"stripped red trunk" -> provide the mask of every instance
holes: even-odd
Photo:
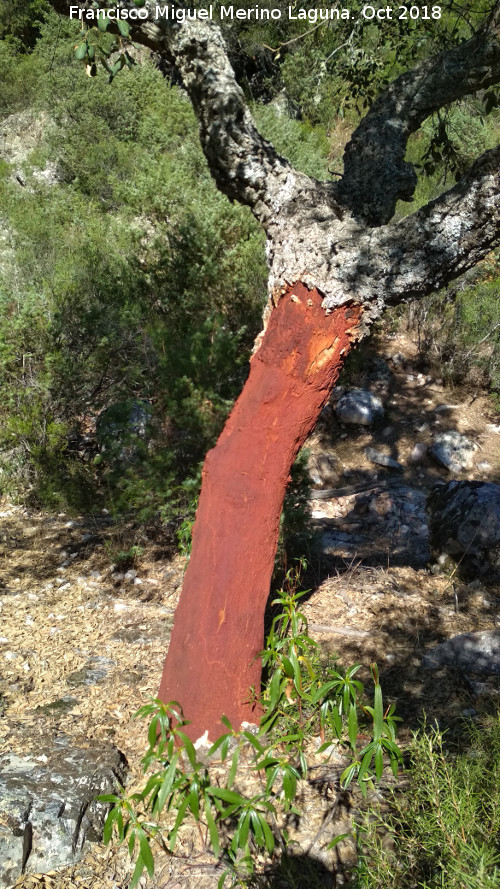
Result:
[[[261,665],[258,655],[263,646],[263,621],[276,552],[283,499],[293,461],[315,423],[337,377],[359,323],[361,310],[358,306],[336,308],[329,316],[321,307],[322,295],[298,283],[283,296],[273,312],[259,348],[252,358],[249,377],[217,443],[207,456],[203,470],[202,487],[193,536],[192,551],[175,617],[172,636],[159,691],[162,701],[178,700],[191,723],[186,731],[195,740],[207,731],[211,741],[224,730],[219,718],[225,714],[236,728],[244,721],[258,722],[258,714],[250,699],[250,686],[260,689]]]

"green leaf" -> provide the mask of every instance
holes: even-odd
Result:
[[[353,835],[350,833],[345,833],[338,835],[328,844],[327,849],[329,850],[333,848],[345,839],[350,837]]]
[[[199,821],[199,796],[196,788],[192,788],[188,795],[188,804],[191,811],[196,820]]]
[[[290,659],[283,655],[282,659],[282,663],[285,674],[289,678],[294,678],[294,667]]]
[[[376,684],[374,692],[373,735],[374,740],[378,741],[382,738],[383,722],[383,709],[382,690],[380,684]]]
[[[113,829],[113,825],[117,817],[119,810],[118,808],[112,808],[109,813],[106,819],[103,831],[103,840],[104,844],[109,843],[112,835]]]
[[[376,777],[379,782],[383,773],[384,767],[383,754],[382,749],[380,745],[378,745],[375,754],[375,769]]]
[[[233,754],[231,767],[228,774],[227,781],[227,786],[229,790],[231,788],[235,778],[239,762],[240,748],[236,748]]]
[[[90,60],[93,60],[95,57],[95,50],[94,46],[90,45],[88,45],[88,56]]]
[[[340,778],[340,781],[342,789],[347,789],[356,773],[358,763],[352,763],[345,769]]]
[[[129,887],[132,889],[136,886],[139,881],[145,867],[142,857],[140,854],[137,859],[136,864]]]
[[[270,855],[274,850],[275,842],[274,837],[266,820],[264,816],[261,816],[260,819],[261,824],[264,835],[265,845],[266,850]]]
[[[192,742],[184,732],[178,731],[177,734],[181,740],[191,766],[195,770],[197,763],[197,759],[196,752],[194,746]]]
[[[294,773],[288,770],[284,773],[283,780],[283,789],[287,802],[291,802],[295,798],[297,787],[297,779]]]
[[[153,812],[156,816],[163,810],[167,797],[171,791],[176,775],[176,770],[178,758],[178,754],[175,755],[164,774],[155,804],[153,808]]]
[[[265,844],[264,835],[261,821],[261,817],[259,813],[255,810],[251,810],[250,815],[252,829],[257,845],[262,848]]]
[[[244,797],[237,793],[228,789],[212,786],[207,789],[211,795],[221,799],[225,802],[233,804],[243,805],[246,801]]]
[[[127,21],[122,20],[118,18],[117,25],[118,29],[121,35],[126,38],[130,35],[131,28]]]
[[[145,5],[146,0],[134,0],[135,7],[136,6],[140,8],[144,7]]]
[[[188,797],[185,797],[180,806],[177,813],[177,817],[174,826],[169,834],[169,842],[170,850],[173,852],[176,842],[178,831],[184,819],[188,805]]]
[[[349,710],[348,723],[348,734],[351,747],[354,751],[356,749],[356,745],[358,729],[357,711],[355,705],[351,703]]]
[[[219,836],[211,808],[209,799],[205,798],[205,815],[207,822],[212,849],[215,857],[218,858],[220,853],[220,849]]]
[[[109,23],[109,19],[106,17],[99,17],[97,21],[97,26],[100,31],[104,32],[107,30]]]
[[[141,833],[140,838],[140,846],[141,856],[143,860],[144,864],[149,876],[153,878],[154,872],[154,861],[152,852],[150,847],[148,838],[145,833]]]
[[[77,60],[82,60],[86,57],[88,49],[87,43],[85,42],[77,46],[75,50],[75,56]]]
[[[248,838],[250,823],[250,811],[246,811],[241,814],[237,830],[237,843],[239,848],[245,848],[248,842]]]

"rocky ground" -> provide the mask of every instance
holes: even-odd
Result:
[[[445,389],[442,382],[419,369],[411,340],[401,337],[380,343],[377,362],[370,363],[352,382],[381,395],[386,415],[373,426],[341,425],[335,415],[335,399],[326,411],[309,443],[312,485],[311,510],[321,545],[311,553],[310,592],[305,607],[312,636],[344,663],[362,662],[366,679],[371,660],[379,664],[386,701],[394,701],[403,720],[402,741],[418,726],[423,712],[458,731],[464,715],[474,715],[482,696],[498,694],[498,679],[471,684],[462,672],[445,667],[436,672],[422,669],[422,657],[434,645],[461,633],[500,627],[500,590],[475,578],[461,581],[456,574],[429,571],[429,536],[424,506],[427,489],[439,479],[460,478],[499,481],[500,426],[487,395],[464,388]],[[120,541],[109,517],[48,516],[4,502],[0,508],[0,753],[41,759],[46,744],[84,748],[117,747],[127,758],[132,783],[140,779],[140,760],[146,746],[145,727],[131,716],[157,689],[185,564],[180,557],[170,560],[158,542],[142,539],[143,553],[132,571],[113,569]],[[328,793],[306,784],[302,790],[305,815],[298,837],[305,855],[321,869],[324,885],[334,885],[334,871],[342,881],[339,858],[348,863],[353,853],[348,844],[327,853],[327,843],[348,821],[352,800],[344,800],[326,832],[318,837],[318,829],[340,799],[333,779]],[[42,886],[126,889],[131,872],[126,855],[93,843],[79,863],[41,877],[31,874],[29,861],[17,887]],[[220,876],[187,829],[177,860],[159,860],[155,887],[215,887]],[[457,430],[479,446],[470,468],[452,476],[425,453],[437,431]],[[367,447],[397,462],[401,467],[374,465]]]

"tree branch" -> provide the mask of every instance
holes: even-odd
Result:
[[[442,287],[475,265],[500,243],[500,146],[481,156],[456,186],[399,223],[366,230],[344,254],[341,268],[337,270],[338,297],[333,290],[322,303],[327,309],[338,305],[340,294],[344,300],[347,293],[351,293],[353,300],[362,302],[371,321],[379,317],[385,304],[397,304],[409,299],[420,298]]]
[[[411,200],[417,181],[413,166],[404,161],[408,137],[419,128],[425,119],[440,108],[464,96],[500,82],[500,4],[497,0],[489,18],[472,38],[456,47],[424,61],[399,77],[379,96],[359,125],[346,148],[344,159],[344,175],[338,186],[337,197],[360,220],[373,226],[386,224],[393,216],[397,200]]]

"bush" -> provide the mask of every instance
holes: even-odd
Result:
[[[374,813],[359,835],[362,851],[357,875],[351,885],[351,889],[427,889],[496,889],[500,883],[500,851],[498,845],[500,826],[500,712],[495,717],[486,719],[479,725],[470,727],[468,749],[455,756],[446,750],[441,732],[436,728],[425,727],[414,736],[410,751],[411,758],[403,791],[393,796],[390,814]]]

